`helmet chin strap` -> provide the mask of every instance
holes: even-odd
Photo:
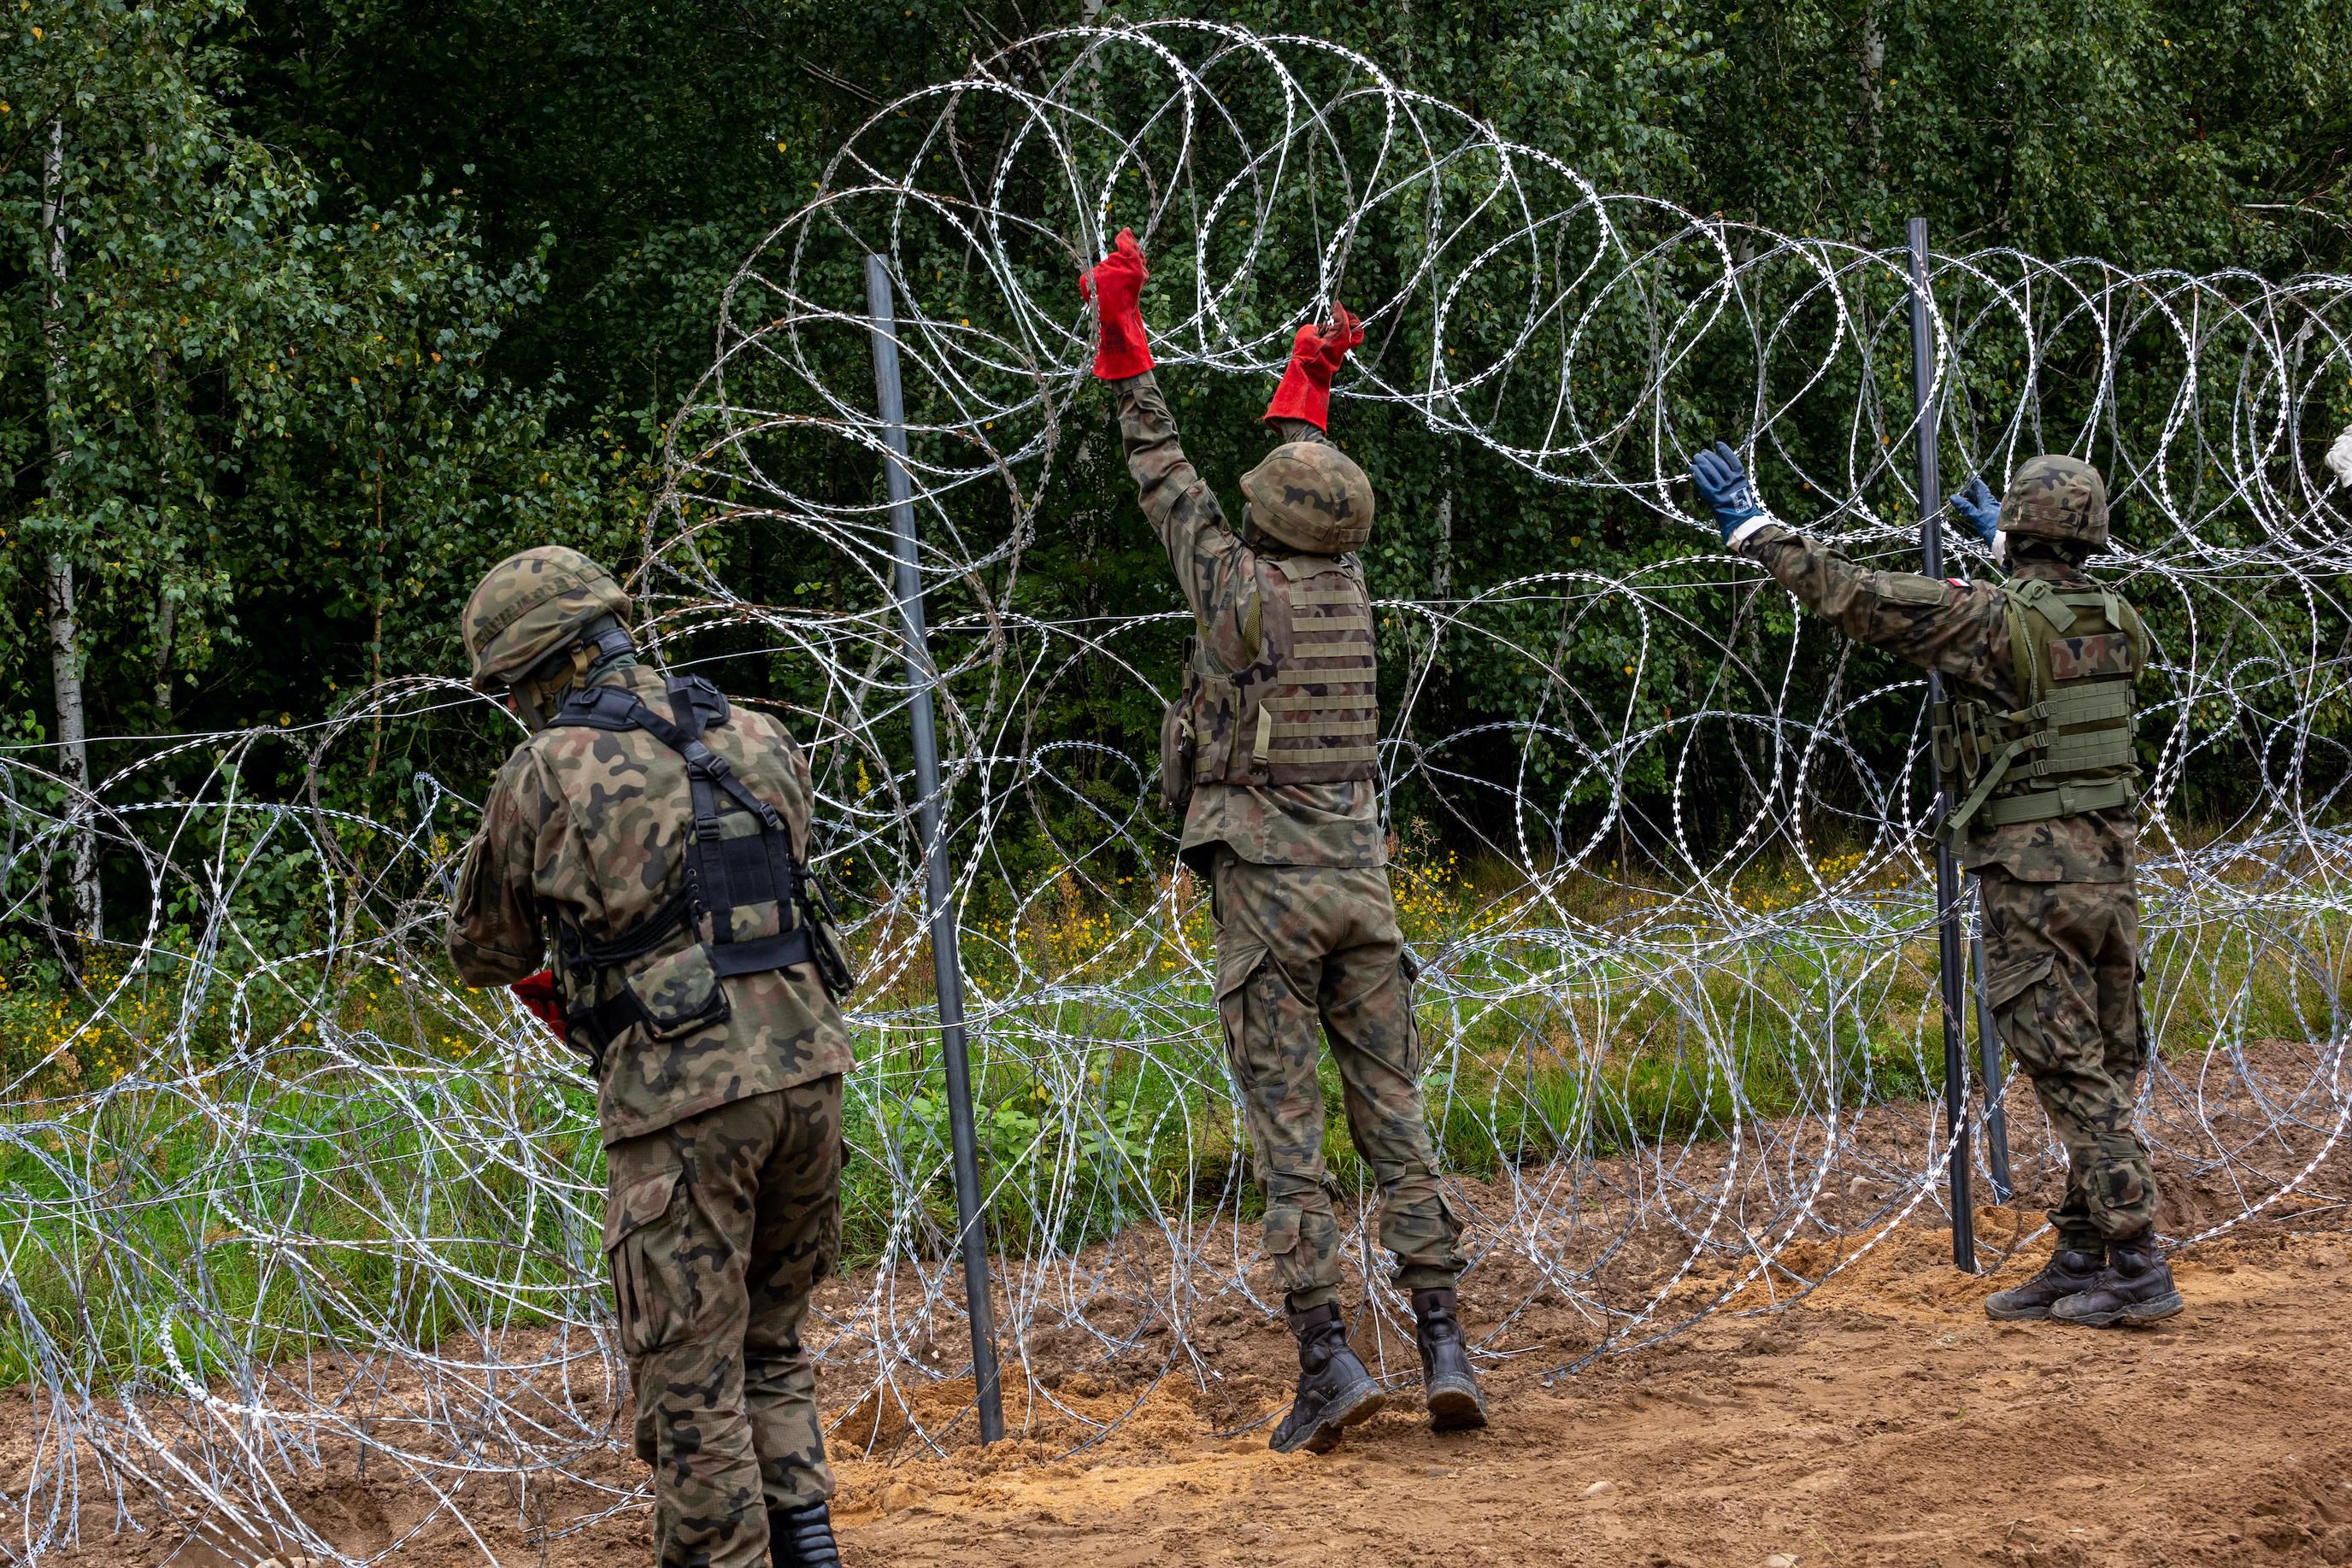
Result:
[[[593,643],[574,644],[568,660],[547,674],[545,663],[509,688],[514,710],[529,730],[534,733],[545,728],[553,712],[561,706],[566,694],[578,684],[582,674],[597,653]]]
[[[507,695],[509,709],[522,723],[528,732],[534,734],[547,727],[547,716],[534,697],[531,686],[526,684],[509,687]]]
[[[1273,542],[1259,527],[1256,520],[1255,504],[1245,500],[1243,508],[1243,524],[1241,535],[1244,543],[1252,549],[1262,550]]]
[[[625,629],[610,618],[590,629],[592,633],[542,663],[509,688],[514,712],[530,732],[541,731],[570,692],[598,671],[624,661],[634,664],[635,648]]]

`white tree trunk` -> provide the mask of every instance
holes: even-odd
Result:
[[[72,840],[70,890],[76,934],[86,941],[97,941],[103,934],[95,829],[89,789],[90,779],[71,557],[62,549],[52,549],[46,561],[45,595],[58,724],[59,773],[68,789],[68,822]],[[51,505],[61,517],[67,502],[62,483],[66,427],[64,405],[66,362],[62,296],[68,265],[63,216],[62,119],[52,119],[45,162],[42,224],[49,240],[43,326],[48,376],[47,392],[49,434],[47,487]]]
[[[1885,66],[1885,42],[1878,0],[1865,0],[1859,38],[1859,90],[1861,142],[1866,169],[1874,173],[1881,168],[1881,120],[1882,96],[1881,78]]]
[[[1433,597],[1442,600],[1450,596],[1453,570],[1452,549],[1453,530],[1453,497],[1449,472],[1449,484],[1442,495],[1437,509],[1439,538],[1432,570]]]
[[[154,673],[154,698],[162,729],[168,734],[174,727],[174,684],[172,670],[172,663],[176,628],[177,601],[167,586],[161,593],[157,614]]]

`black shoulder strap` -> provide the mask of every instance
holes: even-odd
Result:
[[[817,961],[826,984],[839,996],[854,982],[835,947],[819,951],[814,942],[809,881],[795,854],[788,824],[781,812],[753,793],[702,737],[707,727],[727,724],[731,712],[725,697],[702,678],[672,678],[667,687],[674,718],[656,713],[631,693],[614,687],[592,687],[574,693],[550,723],[616,731],[641,729],[682,758],[687,766],[694,829],[685,854],[688,885],[683,914],[689,926],[704,913],[713,920],[709,953],[714,970],[721,976],[740,976]],[[734,911],[772,902],[777,914],[779,936],[738,940],[734,928]],[[718,798],[721,792],[761,824],[756,834],[725,837]]]
[[[633,714],[642,706],[632,694],[614,686],[592,686],[574,689],[549,723],[551,727],[575,727],[618,732],[640,727]]]
[[[718,828],[713,786],[724,790],[740,807],[755,814],[771,831],[784,831],[781,813],[745,787],[724,758],[711,751],[700,737],[708,725],[726,723],[730,711],[724,696],[700,678],[677,678],[667,683],[674,711],[686,720],[680,725],[649,708],[633,694],[620,688],[601,686],[576,690],[550,722],[551,726],[583,727],[615,732],[642,728],[688,763],[698,836],[716,838]]]

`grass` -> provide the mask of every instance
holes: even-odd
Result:
[[[0,1118],[0,1231],[17,1310],[0,1322],[0,1383],[68,1367],[99,1383],[132,1370],[199,1379],[294,1356],[320,1343],[414,1343],[566,1317],[600,1276],[602,1158],[585,1082],[520,1067],[472,1013],[481,1000],[423,970],[378,958],[335,977],[288,964],[192,998],[180,972],[91,977],[111,1005],[95,1022],[79,999],[0,984],[0,1044],[23,1093]],[[1932,942],[1886,938],[1889,907],[1917,896],[1892,867],[1800,925],[1761,921],[1803,899],[1811,884],[1790,866],[1758,866],[1706,921],[1665,889],[1571,881],[1549,901],[1496,869],[1443,861],[1399,869],[1399,913],[1414,950],[1446,962],[1448,988],[1423,985],[1422,1015],[1432,1129],[1446,1167],[1470,1174],[1726,1134],[1738,1119],[1927,1097],[1941,1090]],[[1013,919],[971,932],[965,957],[979,1004],[1021,990],[1015,955],[1030,966],[1029,1001],[991,1013],[975,1083],[982,1174],[999,1249],[1075,1249],[1156,1213],[1256,1210],[1201,958],[1212,947],[1203,911],[1177,925],[1138,921],[1168,890],[1129,883],[1125,909],[1066,880]],[[2149,953],[2161,1049],[2192,1051],[2217,1039],[2326,1038],[2344,990],[2347,919],[2288,883],[2248,911],[2224,910],[2214,888],[2147,890],[2168,934]],[[921,953],[860,1009],[898,1022],[865,1029],[845,1116],[845,1260],[855,1267],[902,1249],[943,1257],[956,1231],[944,1091]],[[1327,1053],[1321,1067],[1328,1164],[1345,1191],[1371,1181],[1347,1136],[1339,1077]],[[1535,934],[1582,921],[1639,938],[1589,949],[1556,979],[1563,946]],[[136,1064],[163,1049],[173,1070],[142,1078]]]

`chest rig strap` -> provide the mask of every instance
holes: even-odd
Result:
[[[2028,580],[2006,590],[2012,668],[2026,706],[2010,711],[1979,700],[1957,700],[1935,737],[1938,762],[1958,776],[1965,795],[1946,827],[1956,841],[1975,822],[1998,827],[2132,807],[2137,803],[2136,680],[2147,659],[2147,633],[2137,613],[2111,591],[2065,592],[2047,580]],[[2095,611],[2108,631],[2090,632],[2091,642],[2121,640],[2127,651],[2121,666],[2068,674],[2054,664],[2058,640],[2078,631],[2086,612]]]
[[[613,943],[580,943],[584,966],[600,972],[645,955],[682,926],[690,936],[709,921],[706,947],[713,973],[721,977],[745,976],[814,963],[828,991],[838,997],[851,989],[855,980],[829,932],[833,912],[822,888],[793,854],[789,825],[780,811],[751,790],[702,738],[708,726],[726,724],[730,710],[724,695],[698,677],[668,680],[670,704],[682,723],[665,717],[624,689],[602,685],[575,691],[550,724],[613,731],[642,730],[681,758],[687,768],[692,825],[683,852],[683,891],[662,911]],[[639,1019],[639,1000],[625,984],[615,996],[593,1007],[586,1022],[598,1050]],[[774,911],[775,935],[754,936],[769,907]]]

